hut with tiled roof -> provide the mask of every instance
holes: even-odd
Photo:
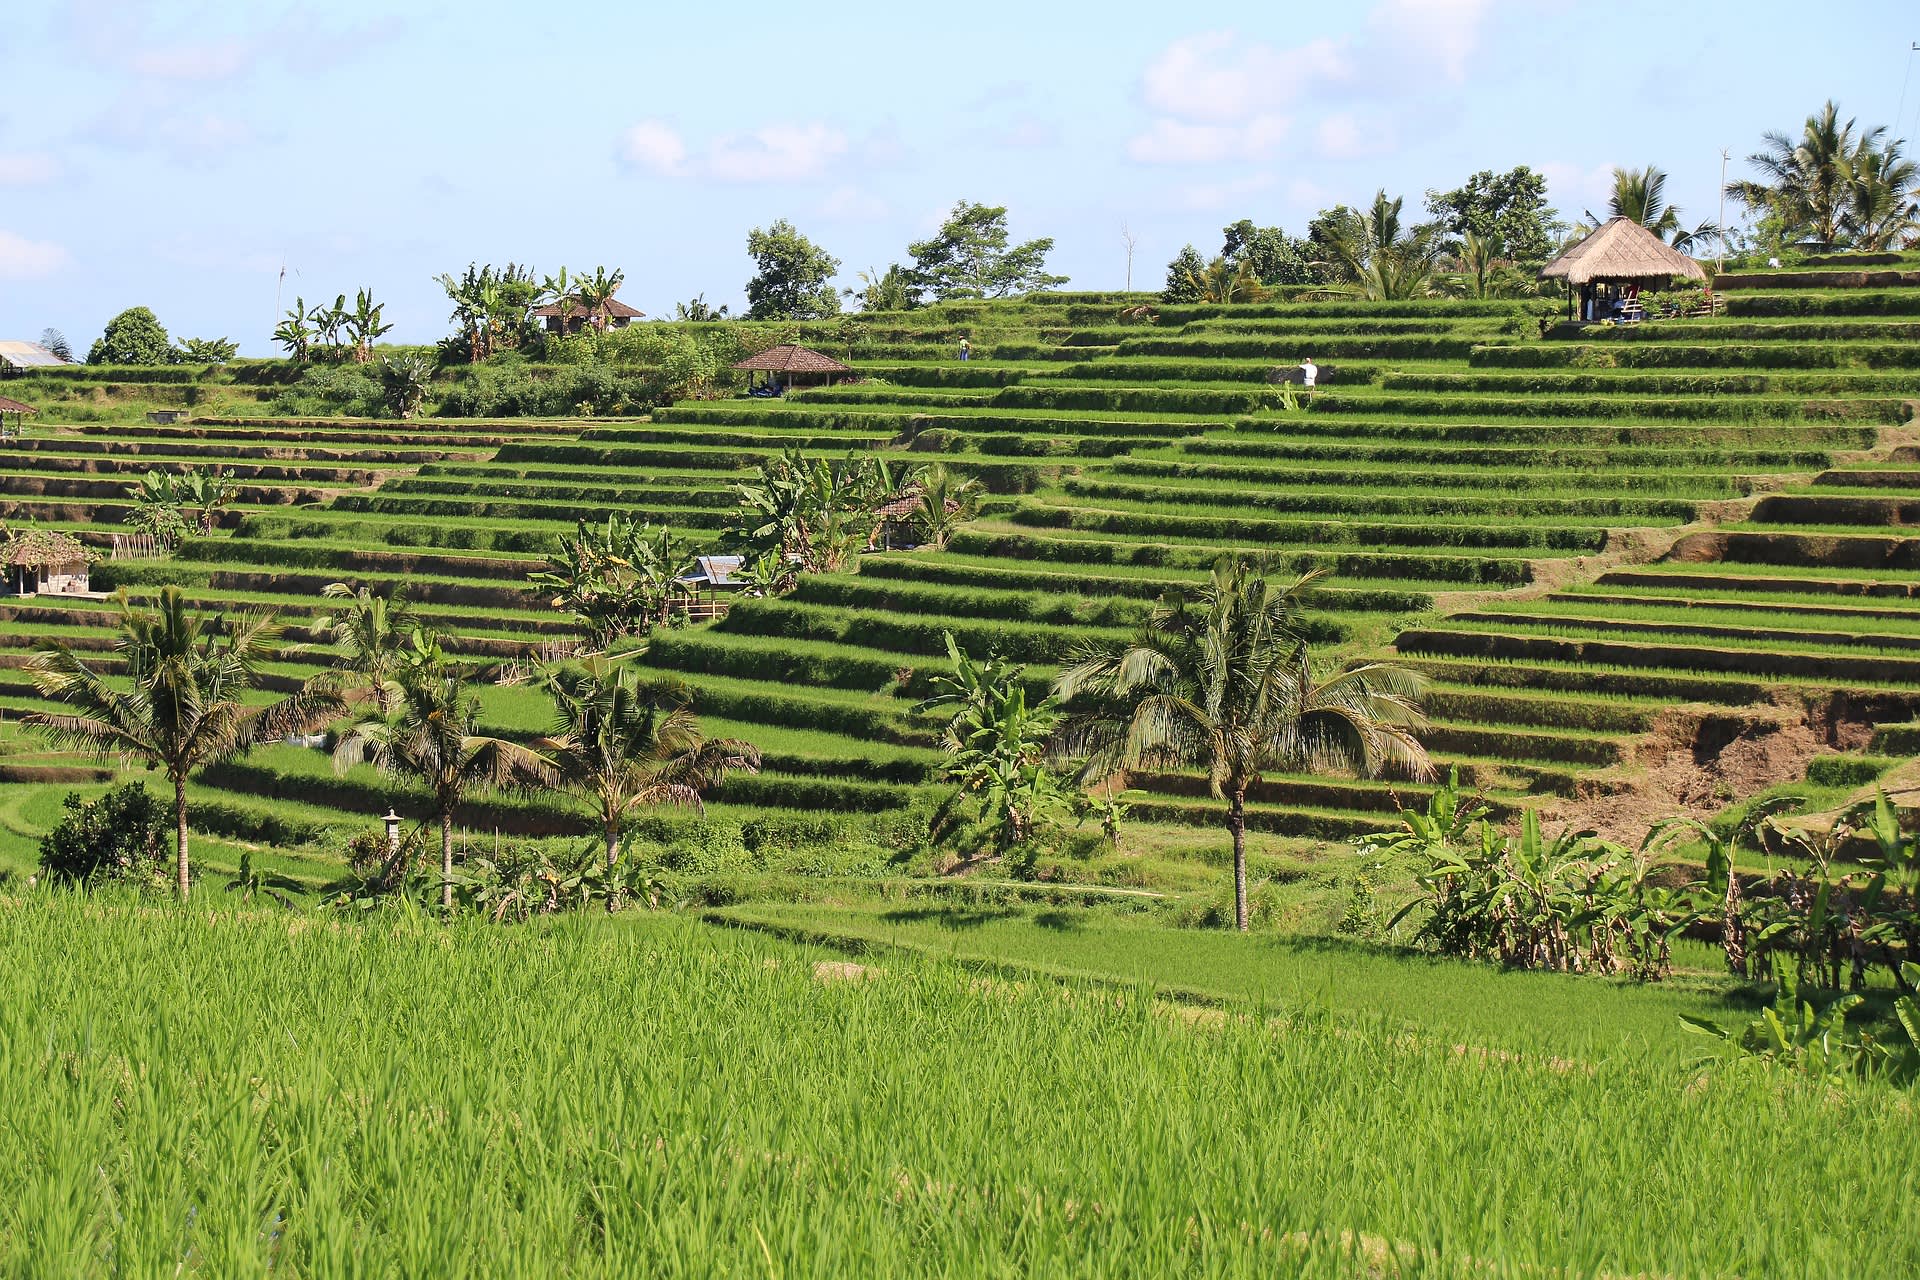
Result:
[[[0,543],[0,565],[4,565],[8,593],[20,596],[54,593],[59,594],[84,593],[89,591],[89,558],[85,547],[72,536],[55,531],[32,529],[23,532],[9,531]]]
[[[778,394],[790,387],[813,385],[830,385],[835,376],[845,377],[854,373],[850,367],[818,351],[794,344],[781,344],[734,363],[732,368],[748,373],[748,395]],[[756,388],[754,374],[764,374],[764,381]]]
[[[1628,217],[1615,216],[1547,264],[1540,272],[1540,279],[1559,279],[1567,282],[1570,313],[1576,290],[1580,299],[1579,319],[1588,321],[1604,319],[1637,300],[1640,290],[1665,290],[1677,279],[1705,280],[1706,274],[1698,262],[1673,248],[1654,233]]]
[[[627,327],[632,320],[644,318],[644,313],[615,298],[608,298],[603,304],[590,308],[581,303],[577,297],[570,297],[533,309],[531,316],[543,320],[548,333],[576,334],[591,324],[600,329]]]
[[[24,417],[38,413],[33,407],[22,402],[5,397],[0,397],[0,440],[17,437],[24,431]]]

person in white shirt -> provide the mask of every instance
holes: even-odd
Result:
[[[1303,377],[1303,385],[1309,398],[1311,398],[1316,385],[1318,370],[1312,358],[1308,356],[1300,366]]]

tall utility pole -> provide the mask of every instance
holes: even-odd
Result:
[[[1727,236],[1725,215],[1727,178],[1727,167],[1729,159],[1729,149],[1723,147],[1721,155],[1722,161],[1720,177],[1720,196],[1718,230],[1718,242],[1717,271],[1724,270],[1724,254]]]

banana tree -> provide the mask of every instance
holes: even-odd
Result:
[[[584,275],[575,280],[574,291],[589,323],[596,329],[604,331],[610,324],[609,305],[624,282],[624,271],[616,269],[610,273],[602,266],[596,266],[592,275]]]
[[[273,333],[273,341],[284,348],[295,363],[305,363],[309,355],[309,348],[313,335],[309,314],[302,297],[297,297],[295,307],[287,312]]]
[[[363,288],[357,292],[353,309],[347,314],[345,326],[353,342],[354,359],[358,364],[371,361],[373,342],[391,331],[394,326],[383,322],[384,304],[375,304],[370,290]]]

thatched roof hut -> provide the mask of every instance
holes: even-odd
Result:
[[[68,534],[52,530],[32,529],[24,532],[9,533],[4,544],[0,544],[0,562],[10,566],[58,569],[68,569],[85,566],[89,560],[84,545]]]
[[[45,592],[86,592],[89,588],[89,558],[85,546],[72,536],[60,532],[35,528],[23,531],[4,530],[4,541],[0,541],[0,576],[4,576],[5,590],[16,595],[29,595]]]
[[[1597,283],[1635,283],[1651,288],[1664,288],[1675,278],[1705,280],[1705,272],[1698,262],[1672,248],[1644,226],[1624,216],[1615,216],[1545,266],[1539,273],[1542,279],[1564,279],[1571,287]]]
[[[750,385],[753,373],[764,373],[769,383],[784,386],[800,385],[817,380],[831,386],[832,377],[853,374],[852,368],[818,351],[795,344],[781,344],[734,363],[731,368],[748,373]]]

